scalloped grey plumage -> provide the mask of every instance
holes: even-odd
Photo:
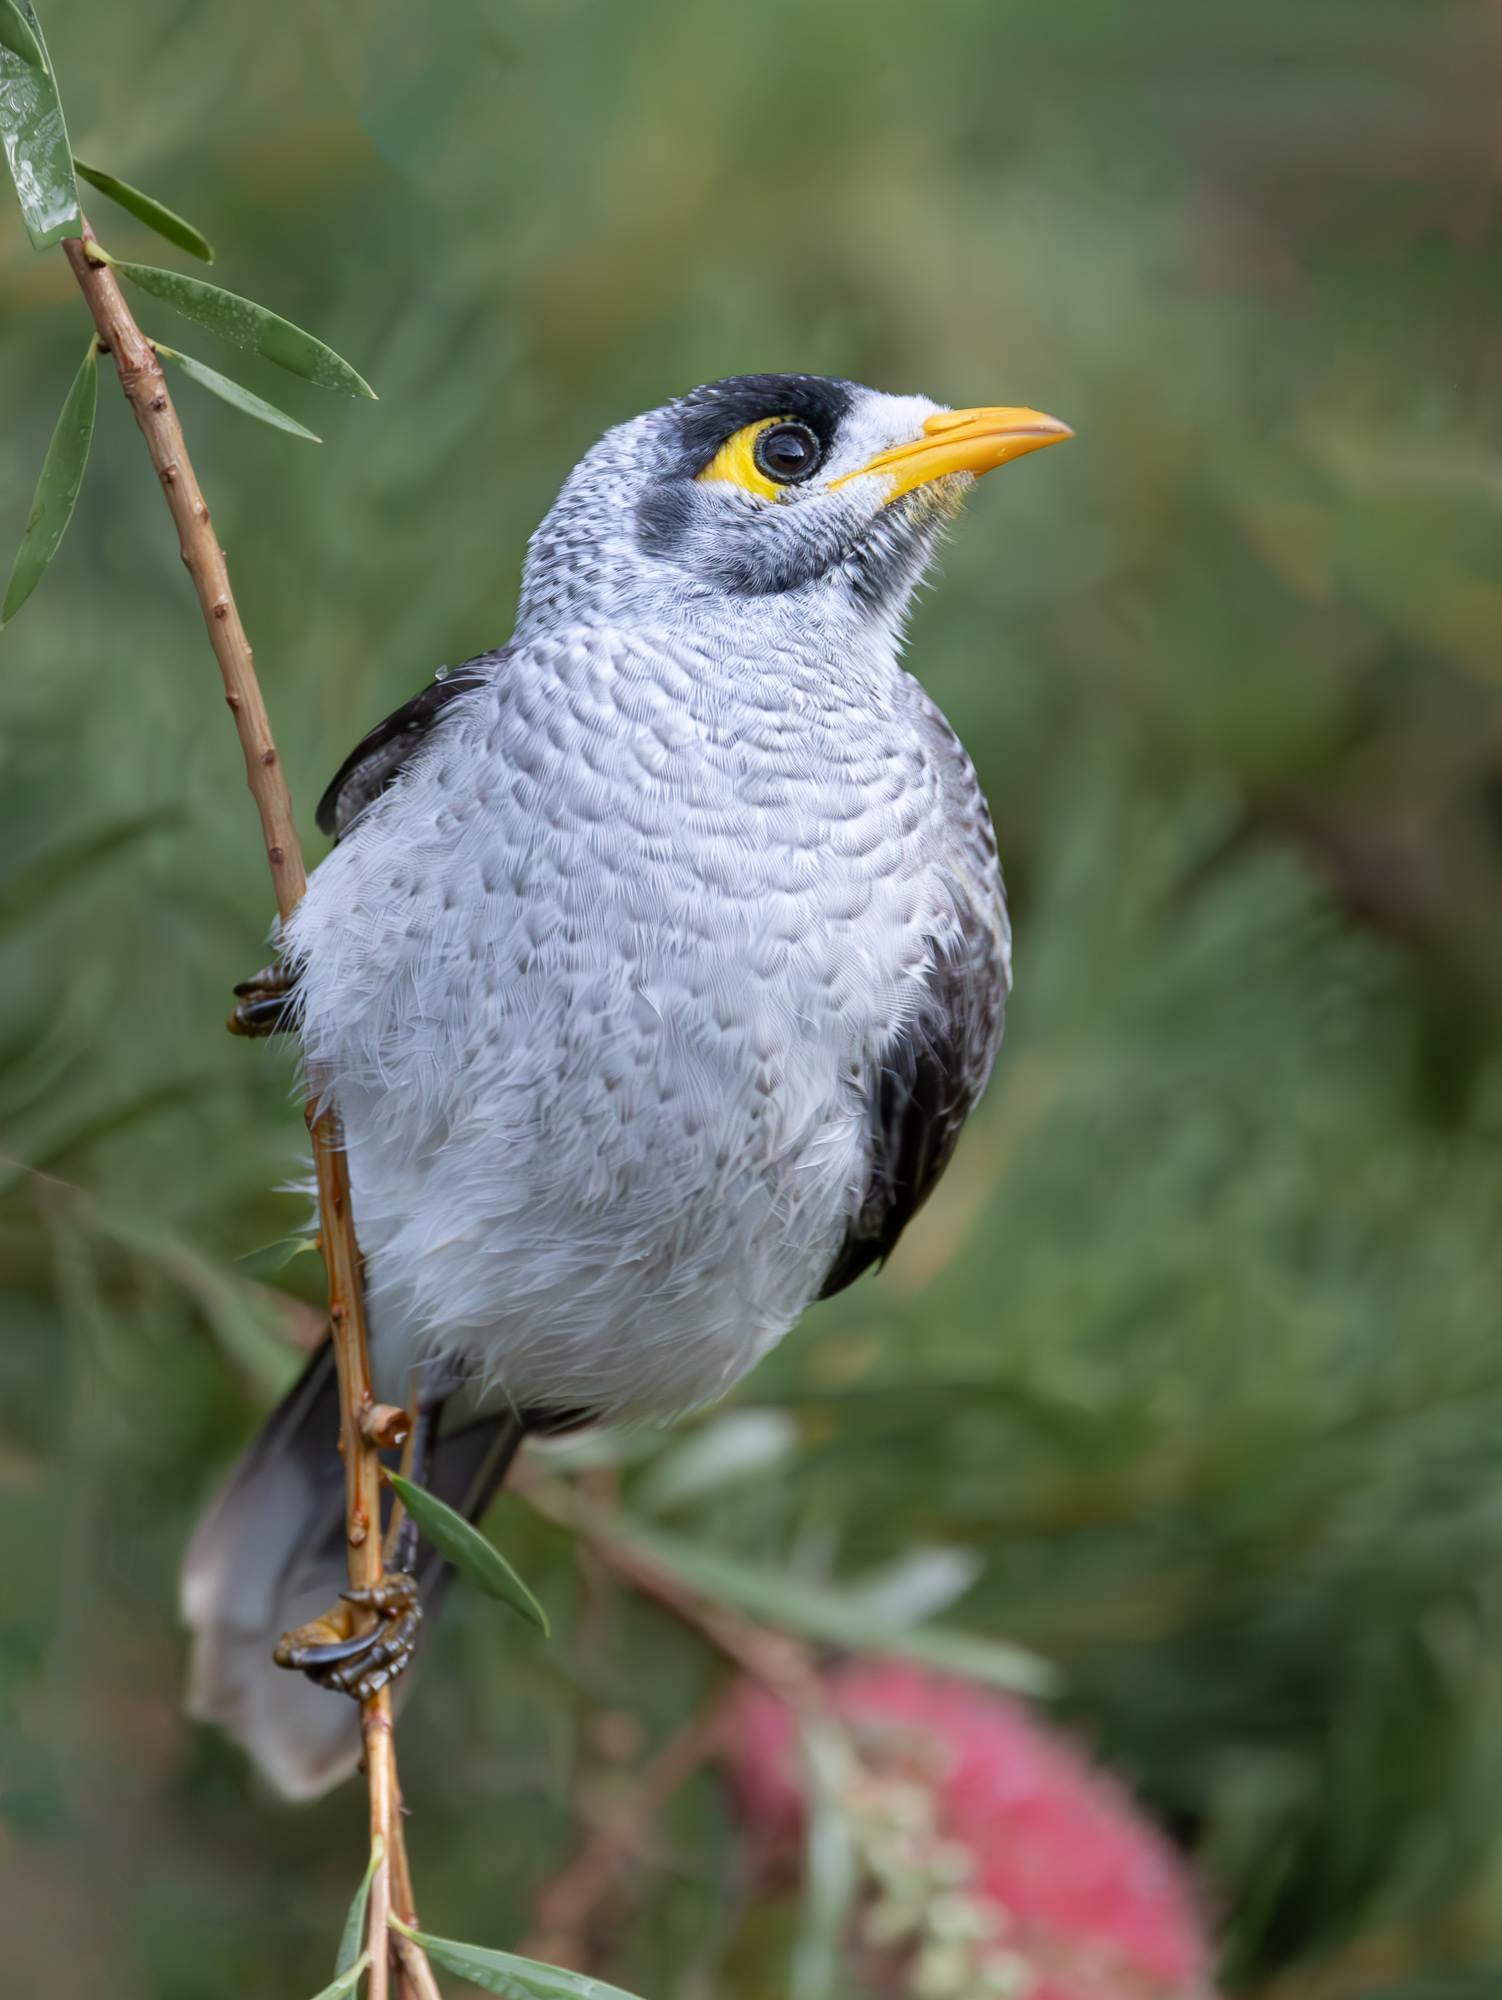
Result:
[[[400,1402],[413,1363],[465,1378],[480,1408],[533,1421],[671,1413],[723,1394],[810,1304],[888,1253],[945,1165],[996,1056],[1009,980],[1009,931],[991,822],[971,763],[937,708],[897,661],[904,612],[970,477],[956,474],[889,503],[880,481],[841,478],[919,433],[938,405],[809,377],[752,377],[711,386],[611,431],[578,466],[530,544],[513,640],[427,689],[366,738],[329,787],[319,821],[338,838],[286,932],[310,1086],[339,1102],[366,1265],[377,1393]],[[254,1520],[258,1575],[272,1576],[267,1482],[296,1480],[328,1510],[310,1458],[316,1425],[282,1423],[283,1456],[254,1455],[189,1557],[184,1597],[199,1635],[194,1706],[229,1722],[283,1789],[320,1789],[339,1760],[331,1737],[319,1765],[277,1735],[277,1703],[304,1724],[308,1690],[249,1688],[250,1634],[233,1601],[234,1537]],[[816,431],[819,472],[775,501],[697,475],[746,421],[790,413]],[[339,1529],[285,1508],[286,1570],[309,1601],[308,1568],[294,1552]],[[260,1594],[268,1650],[286,1606],[274,1585]]]
[[[415,1356],[442,1355],[515,1409],[568,1406],[615,1416],[682,1409],[724,1392],[815,1298],[886,1254],[937,1177],[988,1073],[1001,1031],[1009,938],[990,822],[971,764],[933,703],[896,660],[900,620],[957,495],[923,489],[892,506],[838,477],[918,432],[936,405],[815,379],[766,377],[713,386],[613,431],[584,459],[531,543],[514,641],[426,691],[368,740],[325,801],[345,830],[289,928],[309,1076],[340,1100],[368,1269],[376,1364],[392,1380]],[[757,415],[792,411],[816,428],[825,450],[819,477],[776,504],[696,476],[723,438]]]

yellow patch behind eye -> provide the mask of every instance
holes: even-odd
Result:
[[[772,480],[758,468],[754,455],[754,443],[760,434],[775,425],[790,420],[785,416],[775,416],[754,422],[738,431],[721,447],[712,461],[697,477],[700,482],[719,481],[731,483],[764,498],[778,500],[788,489]]]

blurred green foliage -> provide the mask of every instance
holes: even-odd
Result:
[[[797,1447],[740,1492],[663,1502],[662,1521],[744,1555],[849,1575],[936,1540],[985,1554],[964,1620],[1044,1650],[1067,1671],[1066,1711],[1202,1862],[1237,1988],[1301,1996],[1497,1992],[1502,1966],[1502,739],[1502,362],[1496,123],[1502,18],[1482,0],[928,0],[770,0],[737,9],[710,1],[56,0],[44,18],[77,146],[208,230],[225,283],[320,333],[379,389],[380,404],[335,403],[251,357],[203,352],[327,437],[321,450],[274,435],[184,384],[183,419],[233,570],[302,818],[353,739],[433,673],[506,637],[524,538],[599,430],[704,379],[755,368],[816,369],[961,403],[1030,402],[1072,422],[1079,441],[985,483],[914,620],[913,661],[973,750],[990,793],[1018,920],[1017,1002],[996,1081],[948,1179],[884,1275],[817,1309],[739,1394],[795,1420]],[[224,1036],[229,986],[260,963],[271,905],[251,807],[191,593],[134,427],[106,384],[90,475],[62,553],[0,652],[0,1993],[250,2000],[320,1987],[362,1856],[357,1789],[300,1812],[268,1802],[221,1740],[182,1724],[173,1572],[196,1509],[295,1360],[273,1297],[235,1278],[232,1259],[300,1224],[303,1137],[289,1052]],[[691,1712],[719,1671],[695,1640],[576,1563],[566,1538],[502,1499],[504,1542],[554,1617],[551,1645],[457,1587],[402,1728],[424,1921],[437,1932],[508,1945],[577,1836],[571,1801],[600,1778],[600,1713],[635,1716],[645,1755]],[[707,1779],[674,1805],[661,1854],[615,1909],[610,1975],[655,1999],[780,1991],[779,1915],[743,1910],[725,1811]],[[33,255],[11,203],[0,201],[0,525],[15,542],[87,322],[61,255]],[[112,251],[156,260],[157,242],[96,196],[92,218]]]

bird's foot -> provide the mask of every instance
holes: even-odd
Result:
[[[305,1673],[316,1685],[365,1701],[405,1670],[415,1649],[421,1618],[416,1577],[398,1569],[388,1573],[376,1586],[341,1593],[341,1602],[329,1612],[280,1638],[273,1657],[277,1666]],[[359,1614],[368,1610],[377,1613],[377,1623],[368,1631],[357,1633],[352,1629]]]
[[[295,1026],[297,973],[279,965],[266,967],[234,988],[239,1003],[227,1024],[229,1031],[238,1035],[258,1038],[289,1031]]]

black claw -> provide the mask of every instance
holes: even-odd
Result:
[[[281,965],[267,966],[249,979],[238,983],[233,990],[240,1002],[227,1024],[230,1033],[257,1038],[295,1030],[297,1023],[297,975]]]
[[[418,1529],[407,1514],[385,1552],[386,1573],[376,1586],[344,1590],[339,1607],[308,1625],[283,1635],[273,1656],[280,1667],[305,1673],[315,1685],[365,1701],[405,1670],[413,1658],[422,1618],[415,1568]],[[420,1403],[412,1444],[410,1474],[421,1486],[429,1483],[444,1395],[435,1393]],[[235,990],[242,995],[261,995],[277,980],[285,990],[292,984],[280,968],[269,968]],[[351,1619],[345,1607],[376,1612],[378,1623],[367,1633],[346,1636]]]
[[[365,1701],[405,1669],[414,1653],[422,1616],[415,1576],[401,1571],[388,1573],[376,1587],[342,1592],[343,1602],[356,1607],[374,1609],[381,1621],[368,1633],[320,1643],[300,1643],[298,1633],[284,1634],[273,1655],[278,1666],[303,1672],[317,1685]],[[314,1621],[328,1628],[342,1614],[336,1613],[328,1620]]]
[[[338,1642],[319,1645],[289,1646],[277,1663],[318,1677],[322,1671],[368,1654],[372,1651],[375,1633],[366,1633]]]
[[[236,1008],[230,1022],[230,1031],[244,1036],[263,1037],[287,1031],[296,1025],[291,1017],[294,1011],[292,1003],[286,1000],[261,1000],[255,1002],[243,1003]]]

